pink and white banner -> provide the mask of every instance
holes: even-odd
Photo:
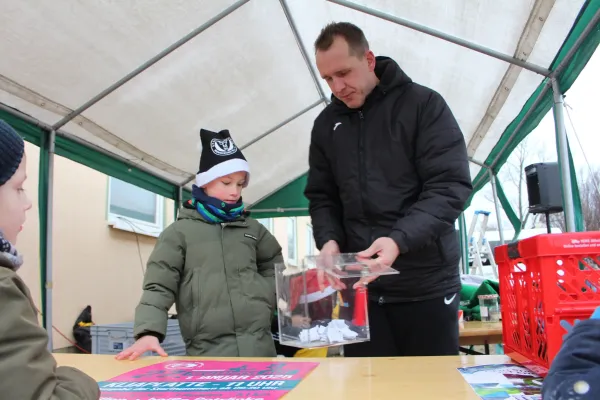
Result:
[[[272,400],[279,399],[300,383],[319,363],[309,362],[243,362],[191,361],[180,361],[164,362],[135,370],[106,381],[99,383],[102,394],[100,400]]]

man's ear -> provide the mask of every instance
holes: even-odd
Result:
[[[375,70],[376,60],[374,53],[370,50],[368,50],[365,55],[365,56],[367,60],[369,71],[372,72]]]

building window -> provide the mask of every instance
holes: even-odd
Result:
[[[296,217],[288,217],[287,226],[287,236],[288,246],[287,254],[288,262],[293,265],[297,267],[297,252],[296,221]]]
[[[310,255],[314,255],[315,251],[315,244],[313,234],[313,229],[311,225],[307,223],[306,232],[306,254],[310,256]]]
[[[161,233],[164,227],[164,198],[151,192],[115,178],[109,177],[108,200],[108,218],[109,222],[114,228],[156,237]]]
[[[271,218],[262,218],[256,220],[263,225],[272,235],[273,233],[273,219]]]

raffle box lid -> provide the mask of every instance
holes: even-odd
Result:
[[[281,345],[303,348],[312,348],[337,346],[363,342],[370,340],[367,304],[367,287],[360,280],[381,275],[399,273],[391,268],[382,268],[373,259],[366,262],[357,258],[355,254],[341,254],[333,257],[307,256],[300,267],[282,264],[275,265],[276,279],[278,327],[279,331],[278,338]]]
[[[378,260],[374,259],[368,260],[360,259],[356,253],[344,253],[329,256],[319,255],[306,256],[304,259],[304,269],[321,269],[325,271],[329,274],[337,278],[356,278],[374,276],[398,274],[398,271],[390,267],[383,266]]]

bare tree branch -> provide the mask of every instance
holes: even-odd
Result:
[[[596,231],[600,230],[600,191],[598,185],[600,181],[600,169],[597,168],[586,174],[583,171],[578,174],[583,179],[579,179],[578,185],[581,199],[581,209],[585,231]],[[550,221],[551,227],[558,228],[563,232],[567,231],[564,217],[564,213],[550,215]],[[541,221],[546,225],[546,219],[543,215]]]
[[[528,206],[526,186],[525,167],[536,162],[544,162],[547,158],[547,153],[543,143],[533,142],[526,138],[516,147],[511,156],[502,169],[499,178],[504,187],[508,184],[513,189],[514,195],[508,196],[512,205],[515,206],[515,211],[522,227],[527,217]],[[527,223],[531,226],[535,226],[539,221],[539,216],[533,216]]]

